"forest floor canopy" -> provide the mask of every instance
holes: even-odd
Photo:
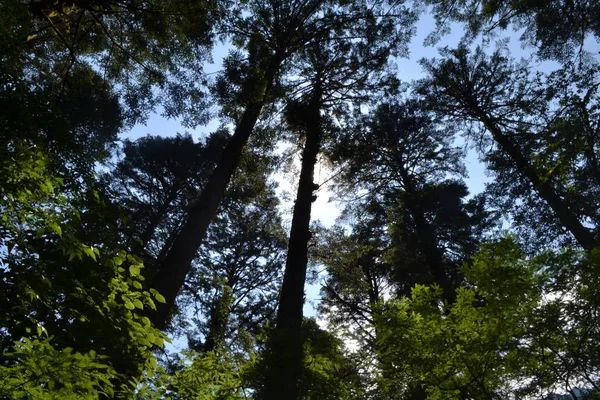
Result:
[[[335,0],[63,0],[1,1],[0,6],[0,371],[0,397],[14,399],[366,399],[370,400],[599,398],[600,373],[600,4],[591,1]],[[159,113],[196,133],[162,132],[126,140],[127,131]],[[315,220],[315,201],[326,195],[338,204],[340,217],[327,227]],[[467,179],[474,162],[466,154],[475,155],[487,178],[483,190],[471,194]],[[307,284],[320,285],[316,319],[303,314]],[[414,48],[420,48],[422,75],[409,82],[402,74]],[[278,187],[283,172],[294,181],[290,198],[283,198]],[[229,49],[216,73],[203,70],[224,47]],[[439,47],[451,35],[456,46]],[[212,132],[200,130],[211,121]]]

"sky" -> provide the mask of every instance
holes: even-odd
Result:
[[[121,135],[122,139],[134,140],[146,135],[173,136],[179,133],[190,133],[194,139],[198,140],[218,128],[218,121],[214,120],[208,125],[191,130],[184,128],[177,119],[167,119],[158,112],[150,115],[145,124],[139,124]],[[434,23],[431,17],[424,15],[417,25],[417,33],[410,45],[410,58],[398,59],[398,76],[404,82],[409,82],[423,77],[422,69],[417,61],[424,57],[433,57],[437,55],[437,50],[433,47],[423,47],[422,44],[425,38],[434,28]],[[317,201],[313,205],[313,220],[318,220],[326,226],[331,226],[339,214],[338,206],[329,200],[332,194],[320,191]],[[483,190],[483,183],[486,178],[483,174],[482,169],[475,157],[466,160],[470,173],[470,177],[467,182],[473,193],[477,193]],[[213,63],[206,65],[205,71],[210,74],[217,72],[221,69],[221,60],[228,54],[228,47],[224,45],[216,46],[213,56]],[[453,33],[444,37],[438,46],[456,46],[460,40],[461,34]],[[315,179],[320,183],[329,178],[330,172],[322,165],[318,165]],[[280,177],[279,180],[282,192],[291,190],[289,177]]]
[[[410,82],[423,77],[423,71],[418,61],[423,58],[430,58],[438,56],[438,48],[446,46],[453,48],[457,46],[462,36],[462,30],[458,25],[454,25],[450,34],[444,36],[440,42],[434,47],[426,47],[422,45],[427,35],[433,31],[435,25],[432,16],[423,14],[416,26],[416,34],[409,47],[410,54],[408,59],[404,58],[396,60],[398,65],[398,76],[402,82]],[[148,134],[164,136],[173,136],[179,133],[189,132],[195,140],[200,140],[206,133],[214,131],[218,125],[218,121],[212,121],[209,125],[192,130],[185,129],[177,120],[164,118],[158,113],[153,113],[145,124],[133,127],[130,131],[124,133],[121,137],[133,140]],[[313,204],[312,221],[318,220],[327,227],[332,226],[339,215],[339,205],[334,202],[330,201],[331,193],[324,190],[319,190],[317,201]],[[468,150],[465,160],[468,176],[465,180],[472,195],[480,193],[489,179],[486,175],[484,166],[479,162],[478,157],[474,150]],[[509,30],[500,32],[498,39],[507,37],[511,39],[508,45],[512,57],[518,59],[522,57],[527,58],[531,53],[531,49],[524,49],[519,40],[519,34]],[[308,285],[306,292],[308,296],[304,311],[306,316],[315,316],[316,312],[311,303],[319,299],[320,285]],[[213,56],[214,63],[206,65],[206,73],[216,73],[221,67],[221,59],[227,55],[228,49],[224,44],[216,47]],[[294,198],[295,191],[291,183],[295,178],[279,174],[276,178],[280,186],[280,192],[285,191],[291,192]],[[319,184],[330,178],[331,172],[322,163],[316,167],[315,179]],[[284,217],[291,219],[291,208],[294,201],[289,201],[283,205]],[[537,66],[540,71],[549,72],[558,64],[548,63],[541,63]],[[588,51],[598,52],[600,46],[595,42],[590,44]],[[458,140],[457,145],[464,146],[464,142]]]

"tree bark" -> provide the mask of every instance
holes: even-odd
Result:
[[[575,239],[584,250],[589,251],[598,246],[598,242],[592,232],[583,226],[574,212],[570,210],[569,206],[557,193],[555,189],[549,181],[541,178],[537,170],[522,153],[509,137],[505,135],[497,125],[488,117],[484,114],[480,113],[479,118],[484,125],[490,132],[493,138],[507,155],[513,160],[518,171],[526,177],[533,185],[538,194],[550,207],[554,211],[562,225],[573,235]]]
[[[271,351],[271,363],[270,367],[272,372],[266,385],[264,398],[270,400],[298,400],[300,396],[299,382],[303,368],[303,336],[301,331],[303,318],[304,292],[308,262],[308,243],[312,235],[309,230],[312,204],[314,200],[313,191],[316,187],[314,180],[314,171],[321,143],[320,111],[321,107],[321,89],[317,83],[308,108],[306,124],[306,139],[303,152],[301,169],[288,246],[288,251],[274,334]]]
[[[265,87],[262,94],[254,101],[247,105],[241,118],[215,169],[212,173],[200,197],[190,208],[187,220],[161,264],[159,270],[152,280],[150,287],[156,290],[165,297],[165,303],[156,303],[157,310],[151,314],[151,319],[154,325],[161,330],[166,328],[171,310],[175,303],[176,297],[183,285],[197,251],[205,237],[209,224],[216,214],[218,206],[232,176],[239,164],[242,152],[253,130],[262,109],[270,93],[277,73],[282,63],[282,58],[274,54],[264,76]]]

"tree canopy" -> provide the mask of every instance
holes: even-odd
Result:
[[[0,3],[0,318],[0,397],[14,399],[370,399],[374,400],[591,399],[600,397],[600,165],[600,73],[598,51],[600,6],[591,1],[323,0],[215,1],[161,0],[27,0]],[[416,31],[427,29],[421,79],[407,83],[402,74]],[[128,130],[157,113],[178,121],[190,132],[161,132],[149,124],[147,136],[128,138]],[[318,222],[318,201],[327,196],[337,205],[340,217]],[[430,48],[452,30],[463,37],[456,47]],[[484,188],[476,193],[467,180],[479,168],[488,178]],[[217,73],[204,73],[217,48],[227,50]],[[524,47],[520,53],[509,50],[516,41]],[[319,298],[306,298],[316,287]],[[308,299],[314,310],[306,315]]]

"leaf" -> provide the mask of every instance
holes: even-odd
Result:
[[[48,225],[50,229],[51,229],[59,235],[59,237],[62,237],[62,230],[58,224],[59,223],[54,222],[50,222]]]
[[[125,307],[130,310],[134,310],[135,308],[134,304],[131,302],[127,300],[125,303]]]
[[[142,302],[138,299],[137,299],[133,300],[133,302],[134,306],[142,310],[143,310],[143,306]]]
[[[139,265],[132,265],[129,267],[129,271],[132,276],[138,276],[140,272],[140,270]]]
[[[94,261],[97,261],[96,254],[93,247],[83,247],[82,249],[84,253],[91,257]]]
[[[156,293],[155,296],[156,300],[161,303],[166,304],[166,300],[163,295],[159,294],[161,293]]]

